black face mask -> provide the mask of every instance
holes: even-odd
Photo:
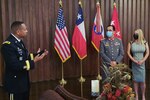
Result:
[[[134,33],[133,37],[136,41],[138,38],[138,34],[136,34]]]

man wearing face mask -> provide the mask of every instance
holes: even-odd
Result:
[[[100,53],[103,63],[107,68],[103,68],[102,74],[104,70],[105,70],[105,71],[105,75],[101,75],[104,77],[102,78],[106,78],[108,73],[110,72],[106,71],[105,69],[106,69],[110,66],[114,67],[116,64],[120,63],[123,57],[124,53],[122,41],[117,38],[114,37],[115,27],[113,25],[109,25],[107,28],[106,37],[108,38],[105,38],[105,39],[101,41],[100,46]]]

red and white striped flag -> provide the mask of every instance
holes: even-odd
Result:
[[[86,39],[85,33],[85,29],[83,15],[82,9],[80,4],[79,2],[79,6],[77,18],[75,27],[72,39],[72,44],[73,48],[77,54],[80,59],[84,59],[87,55]]]
[[[119,22],[118,15],[116,7],[116,3],[114,3],[114,6],[112,18],[111,25],[114,25],[115,27],[115,32],[114,37],[121,39],[122,39],[122,35],[120,31],[120,26]]]
[[[62,6],[60,6],[58,13],[57,21],[56,26],[55,34],[54,39],[54,47],[62,61],[63,62],[64,62],[71,57],[70,48],[70,44],[68,38],[68,34],[67,29],[65,23],[63,11]]]
[[[94,47],[97,51],[98,52],[99,52],[100,42],[104,37],[104,29],[102,19],[100,12],[100,5],[98,1],[97,6],[97,11],[94,21],[94,23],[92,31],[92,37],[91,41]]]

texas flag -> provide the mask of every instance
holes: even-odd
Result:
[[[84,59],[87,55],[86,39],[85,32],[85,28],[84,23],[83,14],[80,2],[79,1],[79,6],[77,18],[75,27],[72,39],[72,44],[73,48],[77,54],[79,58],[80,59]]]
[[[112,18],[111,25],[114,25],[115,27],[115,32],[114,37],[121,39],[122,39],[122,35],[120,31],[120,27],[119,22],[118,15],[116,7],[116,3],[114,3],[114,6]]]
[[[100,12],[100,5],[98,1],[97,6],[97,11],[94,21],[94,23],[92,31],[92,37],[91,41],[94,47],[97,51],[98,52],[99,52],[100,42],[104,37],[104,29],[102,19]]]

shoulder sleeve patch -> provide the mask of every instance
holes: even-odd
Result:
[[[11,42],[10,41],[7,41],[3,42],[3,44],[11,44]]]

